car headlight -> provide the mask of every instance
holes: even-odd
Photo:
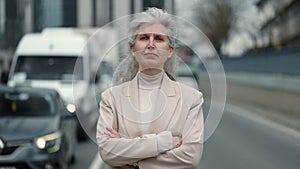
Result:
[[[70,103],[69,105],[68,103],[66,107],[69,112],[72,113],[76,112],[76,106],[75,105]]]
[[[61,141],[62,133],[60,132],[56,132],[40,137],[36,138],[34,142],[35,142],[35,145],[38,149],[45,150],[49,153],[53,153],[58,151],[59,150],[61,145]]]

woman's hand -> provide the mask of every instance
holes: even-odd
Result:
[[[173,149],[176,148],[180,147],[182,143],[182,141],[181,137],[173,136]]]
[[[109,132],[104,132],[104,135],[105,133],[108,137],[113,138],[121,138],[121,137],[116,128],[107,128],[105,129]]]

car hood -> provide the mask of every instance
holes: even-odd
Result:
[[[44,135],[58,130],[59,126],[59,117],[57,116],[54,116],[50,117],[1,117],[0,120],[0,138],[3,139],[7,141],[18,140],[25,140],[30,139]]]

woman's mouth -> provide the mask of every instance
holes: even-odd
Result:
[[[150,56],[151,58],[151,56],[155,57],[159,56],[155,53],[147,53],[143,54],[146,56]]]

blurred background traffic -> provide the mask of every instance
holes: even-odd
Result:
[[[194,26],[181,25],[180,32],[186,38],[178,39],[177,51],[180,61],[177,71],[177,80],[202,91],[205,99],[204,112],[206,127],[214,130],[206,137],[203,155],[198,168],[207,169],[251,169],[255,168],[274,169],[299,169],[300,165],[300,65],[300,1],[296,0],[126,0],[119,1],[115,0],[0,0],[0,71],[1,75],[0,90],[0,169],[46,168],[99,169],[105,168],[98,152],[95,142],[96,125],[98,114],[98,104],[102,91],[112,85],[115,77],[113,73],[126,53],[124,37],[132,14],[143,11],[148,7],[157,7],[163,9]],[[224,107],[213,100],[215,93],[225,93]],[[215,113],[213,108],[221,106],[224,110],[219,118],[212,122],[210,118]],[[198,39],[193,28],[201,31],[202,37]],[[225,79],[220,78],[219,74],[225,74]],[[47,120],[54,123],[46,124]],[[44,105],[38,102],[44,100]]]

